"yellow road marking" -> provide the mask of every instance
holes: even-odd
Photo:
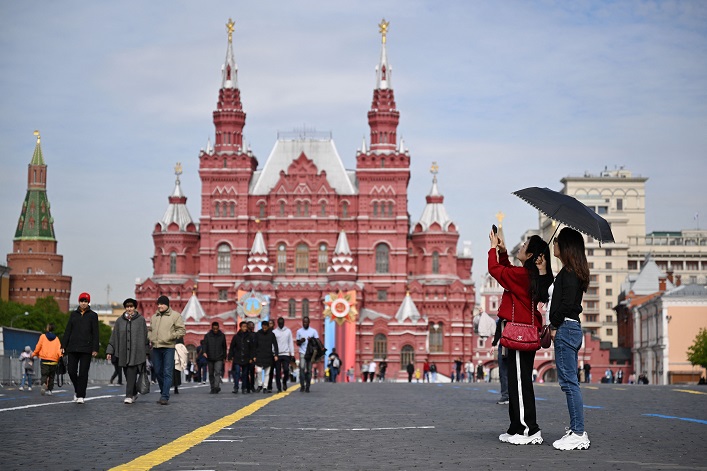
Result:
[[[707,393],[698,391],[688,390],[678,389],[673,390],[677,392],[682,392],[686,393],[702,395],[707,395]]]
[[[127,463],[112,468],[108,471],[137,471],[148,470],[165,462],[186,451],[192,447],[202,442],[210,436],[259,410],[269,403],[280,399],[293,392],[296,388],[292,387],[286,391],[262,400],[258,400],[243,408],[231,414],[199,428],[172,441],[145,455],[139,457]]]

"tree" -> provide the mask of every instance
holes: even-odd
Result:
[[[701,328],[694,341],[693,345],[690,346],[687,351],[687,357],[691,364],[700,366],[707,369],[707,329]]]

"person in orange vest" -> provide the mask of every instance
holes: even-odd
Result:
[[[41,395],[47,395],[51,396],[54,383],[54,379],[58,364],[61,358],[61,343],[57,336],[53,332],[55,328],[54,324],[50,323],[46,327],[46,332],[41,335],[34,351],[33,356],[38,357],[41,362]]]

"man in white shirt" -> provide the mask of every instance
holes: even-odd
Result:
[[[296,335],[296,342],[299,347],[300,385],[300,392],[309,392],[312,374],[311,361],[306,361],[305,356],[309,339],[313,337],[318,339],[319,337],[317,331],[313,328],[310,327],[310,321],[309,317],[303,317],[302,322],[302,328],[298,329]]]
[[[279,352],[278,359],[275,364],[275,371],[277,394],[283,390],[287,391],[287,382],[289,375],[289,366],[295,357],[295,351],[294,342],[291,330],[285,326],[285,320],[282,316],[277,319],[277,326],[274,330],[278,345]],[[282,375],[282,384],[281,382]]]
[[[369,364],[368,373],[369,377],[369,381],[373,383],[377,366],[376,361],[372,360]]]

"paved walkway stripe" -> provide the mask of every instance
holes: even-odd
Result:
[[[258,400],[235,412],[186,434],[167,444],[149,453],[122,465],[110,469],[109,471],[136,471],[147,470],[164,463],[188,450],[228,426],[256,412],[271,402],[278,400],[288,395],[297,388],[293,388],[265,399]]]
[[[699,419],[672,416],[657,414],[642,414],[645,416],[651,417],[655,417],[669,419],[676,419],[684,421],[693,422],[707,425],[707,420],[703,420]]]
[[[703,392],[691,390],[675,389],[675,391],[680,392],[688,393],[692,394],[703,395],[707,395],[707,393],[705,392]]]

